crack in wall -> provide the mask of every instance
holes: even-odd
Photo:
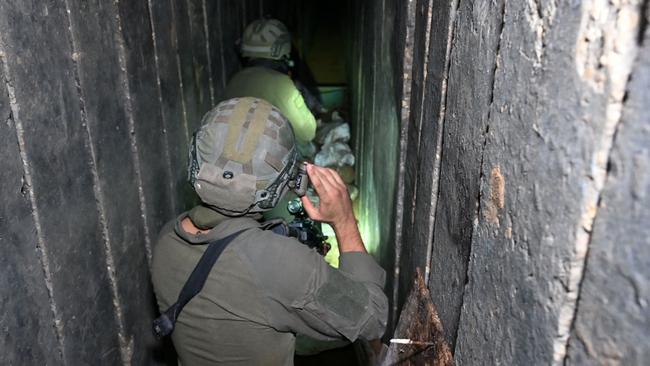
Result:
[[[428,67],[430,59],[430,35],[432,31],[433,2],[432,0],[428,0],[427,11],[427,17],[424,49],[425,49],[422,78],[422,83],[420,101],[421,102],[417,125],[417,144],[418,148],[417,155],[419,158],[421,144],[422,126],[424,118],[424,111],[427,80],[428,80]]]
[[[59,358],[65,363],[65,340],[63,323],[54,297],[53,280],[53,276],[50,266],[49,253],[46,245],[40,218],[40,212],[36,200],[29,159],[26,149],[25,134],[22,122],[20,116],[20,106],[17,100],[9,66],[6,57],[6,44],[0,31],[0,61],[4,75],[4,83],[9,97],[9,101],[11,112],[10,118],[13,118],[18,143],[19,153],[23,169],[23,178],[24,182],[21,192],[26,192],[30,203],[32,217],[34,224],[37,242],[36,248],[41,266],[44,275],[44,279],[49,301],[49,305],[53,318],[53,325],[55,332],[57,343],[57,349]]]
[[[209,29],[207,17],[207,9],[206,0],[202,0],[203,24],[204,31],[205,37],[205,43],[207,58],[207,62],[208,76],[210,96],[211,106],[215,106],[215,97],[213,76],[212,67],[211,55],[210,42]]]
[[[141,165],[135,129],[135,123],[133,115],[133,108],[131,94],[128,77],[128,73],[126,57],[126,49],[121,20],[119,13],[119,0],[114,0],[113,2],[115,13],[114,19],[116,23],[117,32],[116,37],[116,42],[118,46],[118,60],[121,71],[120,80],[124,93],[124,102],[129,128],[129,135],[131,151],[134,161],[134,165],[138,190],[139,202],[144,231],[145,241],[145,247],[149,269],[151,269],[152,261],[152,248],[150,232],[150,224],[148,219],[147,208],[143,185]]]
[[[598,216],[598,210],[601,206],[602,200],[602,188],[598,195],[596,206],[596,210],[593,215],[591,225],[592,229],[587,233],[588,237],[585,249],[582,267],[580,270],[580,277],[577,283],[576,288],[572,289],[569,284],[564,288],[567,293],[571,293],[571,291],[575,291],[575,302],[573,306],[569,328],[567,330],[563,353],[561,361],[562,365],[567,365],[569,360],[568,350],[572,339],[571,333],[575,330],[576,322],[582,291],[582,286],[584,282],[584,278],[589,261],[590,248],[593,237],[593,226]],[[620,120],[617,124],[612,141],[612,147],[617,135],[620,124]],[[555,358],[560,356],[555,349],[554,355],[554,361],[555,365],[559,365],[560,361]],[[608,179],[609,171],[604,179],[603,188]],[[611,160],[611,148],[610,150],[610,155],[608,159],[608,164]]]
[[[192,4],[192,0],[186,0],[186,16],[187,16],[190,34],[191,46],[190,51],[192,58],[192,74],[194,85],[194,89],[198,96],[198,100],[200,105],[202,105],[203,99],[203,88],[200,87],[201,83],[200,78],[200,71],[198,66],[199,64],[193,48],[194,36],[196,31],[193,22],[193,14],[192,14],[194,5]]]
[[[500,12],[501,20],[498,29],[499,36],[495,50],[494,66],[493,66],[488,108],[486,119],[486,126],[484,132],[482,133],[483,141],[481,149],[479,168],[479,187],[476,199],[476,208],[474,216],[472,231],[470,236],[471,240],[469,248],[468,259],[465,276],[465,280],[461,297],[461,312],[458,321],[458,326],[455,331],[454,338],[456,341],[458,338],[458,334],[462,320],[462,309],[464,305],[465,297],[469,284],[470,274],[472,267],[472,248],[476,232],[478,228],[482,206],[481,202],[484,188],[486,187],[485,163],[485,153],[487,146],[490,129],[490,121],[492,117],[492,111],[494,107],[494,97],[496,85],[496,75],[499,68],[501,55],[501,49],[505,26],[505,21],[507,14],[507,1],[505,0],[501,4]],[[457,352],[455,348],[454,354]]]
[[[400,133],[400,155],[398,165],[398,174],[396,188],[397,194],[395,208],[396,221],[395,224],[395,255],[394,278],[393,282],[391,318],[393,322],[396,322],[398,311],[400,261],[401,255],[403,222],[405,177],[406,154],[408,143],[408,123],[410,116],[411,91],[412,79],[414,34],[413,33],[415,25],[415,4],[416,0],[407,0],[407,5],[404,6],[406,13],[404,17],[405,23],[404,39],[399,43],[404,45],[404,53],[402,63],[402,90],[400,120],[401,124]]]
[[[602,192],[609,173],[606,168],[610,162],[614,139],[620,124],[625,95],[638,49],[638,31],[642,23],[639,19],[639,11],[643,8],[638,1],[629,0],[616,3],[605,3],[593,1],[583,3],[581,24],[576,47],[576,69],[583,82],[589,86],[594,93],[602,95],[606,98],[605,119],[600,136],[596,142],[583,190],[580,219],[576,228],[576,237],[573,249],[573,256],[569,263],[566,297],[560,307],[556,334],[553,344],[553,365],[567,364],[570,335],[576,319],[580,291],[584,277],[589,248],[592,238],[593,226],[598,213]]]
[[[222,22],[222,18],[221,14],[223,9],[219,8],[218,15],[215,21],[217,28],[218,33],[221,37],[220,38],[220,44],[221,52],[219,52],[219,55],[221,63],[221,81],[222,89],[225,89],[227,81],[226,63],[225,58],[225,53],[224,46],[225,42]]]
[[[147,0],[147,8],[151,31],[151,36],[153,44],[154,56],[154,61],[156,77],[156,84],[158,97],[158,101],[160,105],[161,120],[163,127],[163,132],[165,136],[168,136],[168,123],[167,118],[164,112],[160,72],[158,48],[156,37],[156,31],[153,16],[152,0]],[[169,139],[166,137],[164,145],[164,152],[167,163],[166,165],[168,174],[170,178],[168,184],[168,188],[170,192],[170,198],[172,209],[172,215],[178,211],[178,205],[176,198],[174,184],[174,179],[171,178],[174,176],[171,165],[171,155],[169,147]]]
[[[176,17],[176,9],[174,6],[174,0],[169,0],[172,22],[172,46],[175,51],[175,58],[176,64],[177,74],[179,81],[179,86],[182,116],[183,129],[184,131],[186,141],[189,142],[189,137],[190,133],[189,128],[187,112],[187,107],[185,101],[185,95],[181,64],[180,53],[178,45],[178,31],[176,26],[177,22]]]
[[[576,329],[576,321],[582,293],[582,286],[584,282],[584,278],[589,261],[590,248],[593,237],[593,226],[598,217],[598,210],[601,206],[602,202],[602,191],[609,178],[610,171],[608,168],[612,163],[612,150],[620,129],[622,113],[620,113],[618,119],[615,123],[614,129],[608,146],[604,146],[607,150],[607,161],[604,166],[602,181],[597,198],[596,209],[591,220],[589,232],[587,232],[588,238],[584,255],[584,261],[581,270],[579,282],[577,283],[575,303],[573,305],[573,311],[570,325],[566,335],[566,340],[564,344],[562,363],[565,366],[569,361],[568,349],[573,338],[571,335]],[[632,70],[636,62],[638,49],[643,45],[643,38],[639,39],[637,35],[636,43],[638,48],[633,49],[634,54],[633,61],[626,80],[623,95],[620,99],[620,109],[622,110],[627,100],[627,88],[634,75]],[[638,24],[638,33],[644,34],[647,26],[647,8],[650,1],[646,0],[639,6],[641,17]],[[553,360],[558,364],[559,360]],[[599,169],[603,170],[602,165]]]
[[[85,147],[90,155],[88,161],[93,181],[93,192],[99,217],[105,259],[106,263],[113,308],[115,314],[118,331],[118,339],[120,346],[120,356],[123,364],[128,365],[132,364],[133,349],[132,344],[133,340],[128,337],[125,330],[124,319],[118,287],[115,267],[113,250],[108,228],[108,222],[105,207],[105,200],[101,185],[97,167],[97,159],[95,150],[93,144],[92,133],[88,121],[85,101],[79,73],[78,56],[78,43],[75,39],[74,33],[72,27],[71,14],[69,0],[65,0],[69,34],[68,42],[73,55],[72,59],[75,87],[78,95],[81,121],[86,132],[84,142]]]
[[[433,2],[430,0],[419,0],[427,2],[426,11],[427,11],[425,29],[424,51],[422,66],[422,76],[421,80],[413,79],[413,84],[417,84],[411,89],[417,89],[418,82],[422,83],[418,91],[420,95],[419,101],[419,105],[411,108],[410,107],[411,113],[417,110],[418,114],[416,114],[417,118],[416,124],[417,138],[416,146],[417,146],[415,159],[419,160],[421,152],[421,143],[422,125],[424,116],[425,96],[426,87],[428,79],[428,69],[430,50],[429,51],[433,8]],[[418,174],[414,174],[413,185],[413,193],[410,204],[410,227],[412,228],[415,222],[416,212],[416,206],[418,194]]]

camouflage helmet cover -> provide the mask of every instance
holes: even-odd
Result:
[[[241,48],[242,56],[252,58],[261,58],[278,60],[290,57],[291,45],[291,38],[287,28],[283,23],[275,19],[259,19],[249,24],[244,31]]]
[[[297,153],[292,129],[288,121],[276,107],[261,99],[246,97],[229,99],[220,103],[203,117],[201,128],[193,135],[190,150],[188,173],[188,180],[202,201],[223,214],[234,216],[265,211],[274,207],[288,189],[288,183],[296,168]]]

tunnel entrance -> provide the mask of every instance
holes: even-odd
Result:
[[[390,13],[384,14],[378,3],[339,0],[323,2],[293,0],[293,1],[261,1],[259,14],[280,20],[286,24],[292,34],[294,67],[292,71],[294,79],[305,86],[307,93],[318,97],[320,104],[311,108],[318,121],[318,128],[314,142],[316,153],[310,157],[318,164],[336,169],[348,185],[364,242],[368,250],[389,269],[394,253],[394,212],[400,132],[396,106],[397,92],[394,87],[394,72],[393,57],[390,53],[393,39],[389,36],[393,25]],[[373,353],[367,342],[322,352],[312,356],[296,356],[296,365],[358,365],[367,364]],[[351,148],[354,163],[340,161],[350,157],[340,152],[327,153],[330,143],[324,144],[335,130],[341,130],[340,124],[349,124],[349,138],[341,141]],[[338,266],[338,251],[333,231],[326,224],[323,231],[331,239],[332,249],[325,258],[332,266]]]
[[[393,80],[396,76],[393,70],[393,56],[389,54],[392,39],[389,30],[393,25],[387,13],[377,19],[381,10],[377,5],[338,0],[325,2],[285,1],[262,1],[258,14],[279,19],[287,25],[292,35],[294,49],[292,54],[295,64],[293,69],[294,79],[303,84],[310,95],[316,95],[327,112],[323,113],[313,110],[319,125],[315,145],[317,151],[315,163],[337,169],[348,184],[365,245],[372,254],[386,263],[392,258],[393,249],[389,244],[394,237],[394,209],[399,141],[399,123],[397,118],[396,95]],[[349,124],[349,140],[341,141],[351,148],[351,156],[329,143],[324,146],[330,132],[342,123]],[[332,241],[333,249],[326,259],[335,266],[339,263],[336,243]],[[326,235],[334,239],[333,231],[325,227]],[[375,33],[380,29],[388,33]]]

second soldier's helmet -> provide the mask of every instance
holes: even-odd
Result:
[[[275,19],[260,19],[254,21],[247,26],[244,32],[241,43],[241,52],[243,57],[254,58],[259,58],[276,60],[287,59],[290,57],[291,47],[291,38],[287,28],[283,23]]]
[[[230,99],[220,103],[204,116],[201,127],[193,136],[190,148],[188,179],[193,188],[204,203],[225,215],[236,216],[265,211],[274,207],[288,189],[297,168],[297,153],[292,129],[288,121],[276,107],[261,99],[247,97]]]

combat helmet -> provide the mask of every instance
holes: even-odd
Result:
[[[297,169],[297,153],[292,129],[288,121],[276,107],[261,99],[248,97],[231,99],[221,102],[204,116],[200,129],[194,134],[191,142],[188,171],[188,180],[204,204],[225,215],[236,216],[265,211],[274,207],[288,189]]]
[[[241,52],[243,57],[270,59],[274,60],[289,59],[291,50],[291,38],[287,28],[283,23],[275,19],[258,19],[249,24],[246,28],[243,35],[241,45]]]

